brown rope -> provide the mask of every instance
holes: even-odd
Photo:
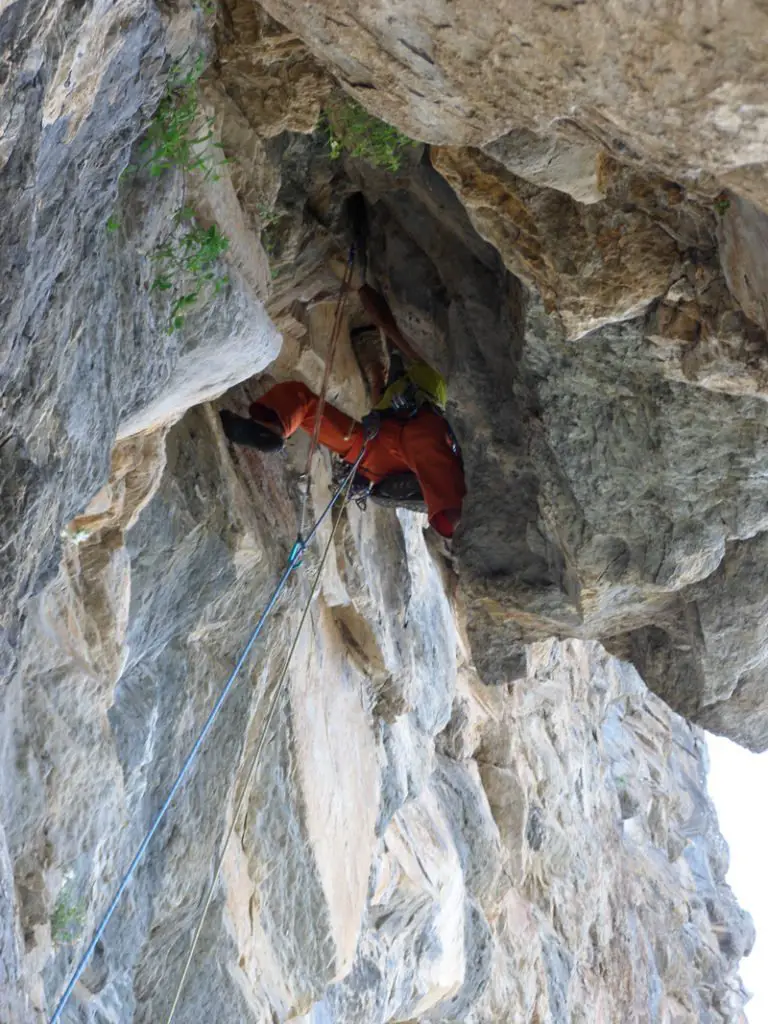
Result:
[[[299,537],[302,537],[305,525],[306,511],[309,497],[311,478],[311,468],[312,460],[318,446],[321,421],[326,401],[326,396],[338,343],[343,317],[352,277],[353,267],[352,253],[350,254],[338,295],[326,364],[315,417],[315,422],[304,473],[305,487],[302,502],[299,526]]]

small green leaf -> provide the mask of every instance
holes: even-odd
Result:
[[[721,192],[714,200],[714,207],[716,211],[722,218],[730,207],[730,200],[728,196],[725,192]]]
[[[334,103],[321,117],[320,126],[327,134],[331,159],[338,159],[344,150],[354,157],[362,158],[374,166],[384,167],[393,172],[399,170],[404,152],[415,143],[397,129],[372,116],[353,100]]]

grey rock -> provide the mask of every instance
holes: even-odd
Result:
[[[260,368],[277,353],[278,339],[254,294],[235,273],[227,297],[193,315],[180,335],[166,334],[167,310],[150,292],[154,271],[149,255],[168,233],[183,194],[178,174],[119,182],[163,92],[165,48],[175,46],[157,11],[148,8],[123,22],[118,13],[97,27],[88,5],[48,22],[36,17],[34,4],[22,16],[16,5],[8,29],[14,42],[3,91],[3,104],[25,111],[15,124],[19,132],[6,141],[0,184],[3,206],[9,212],[0,230],[0,272],[7,283],[0,311],[3,339],[2,467],[3,495],[2,579],[5,622],[14,622],[19,604],[56,572],[58,531],[81,510],[108,477],[108,453],[122,425],[123,435],[178,416],[196,400],[226,388]],[[69,82],[64,72],[78,38],[89,54]],[[237,349],[237,363],[212,355],[228,345]],[[187,25],[185,49],[203,47]],[[105,227],[113,214],[121,226],[111,234]],[[91,90],[86,64],[96,84]]]
[[[572,138],[539,135],[528,130],[518,128],[483,147],[487,153],[521,178],[543,186],[565,192],[581,203],[588,204],[601,201],[603,197],[598,181],[598,164],[600,148],[586,136],[574,131]]]
[[[768,430],[765,403],[751,396],[703,393],[688,382],[669,380],[648,339],[646,318],[608,326],[568,343],[555,322],[500,266],[496,254],[468,241],[473,232],[462,209],[444,193],[435,174],[422,164],[407,173],[408,188],[385,190],[377,177],[365,184],[373,197],[373,269],[404,324],[429,357],[449,373],[450,415],[465,457],[468,490],[458,544],[463,589],[469,602],[468,631],[476,667],[487,683],[512,683],[525,672],[524,644],[552,634],[602,638],[619,655],[633,660],[653,688],[682,713],[759,750],[768,742],[762,723],[766,695],[746,678],[729,714],[725,709],[742,669],[716,642],[702,641],[724,655],[702,662],[691,648],[691,625],[678,611],[680,600],[691,611],[690,586],[709,593],[707,622],[694,627],[722,640],[729,629],[748,671],[752,660],[762,661],[760,600],[749,591],[760,586],[756,572],[747,570],[724,592],[716,581],[736,555],[725,555],[737,541],[755,545],[766,526],[763,466]],[[739,726],[743,706],[758,712]],[[722,702],[716,715],[704,712],[713,702]]]
[[[469,491],[457,547],[458,579],[415,514],[347,508],[328,519],[287,588],[99,944],[63,1017],[69,1023],[162,1021],[169,1010],[219,855],[223,863],[178,1019],[232,1022],[542,1021],[658,1019],[662,1013],[737,1024],[745,1001],[737,970],[754,930],[725,882],[727,855],[706,790],[703,737],[669,706],[758,748],[766,742],[762,578],[768,416],[754,366],[736,350],[753,310],[736,285],[736,270],[719,271],[713,215],[688,199],[677,213],[659,212],[672,189],[610,167],[599,217],[640,210],[648,239],[665,237],[663,304],[677,311],[711,299],[713,322],[728,319],[732,377],[697,376],[659,308],[568,343],[557,316],[512,274],[418,145],[395,175],[353,159],[331,162],[322,133],[307,134],[335,83],[294,34],[244,3],[224,7],[215,32],[218,58],[200,92],[234,160],[215,182],[170,175],[119,180],[157,104],[170,61],[203,46],[201,12],[10,4],[0,17],[7,73],[2,82],[0,271],[3,275],[0,439],[2,628],[0,650],[0,1017],[24,1024],[46,1020],[266,604],[294,543],[301,483],[317,516],[332,491],[325,455],[302,483],[306,438],[273,457],[227,445],[211,399],[256,373],[321,379],[325,355],[314,311],[337,292],[345,197],[362,188],[371,217],[370,271],[413,341],[449,377],[450,414],[464,454]],[[167,304],[152,291],[152,254],[185,194],[230,237],[227,288],[168,335]],[[588,169],[598,145],[526,128],[515,136],[486,109],[477,141],[507,136],[493,153],[540,182],[528,192],[550,209],[577,207],[563,196],[547,206],[547,188],[589,198]],[[268,706],[335,520],[339,528],[248,790]],[[409,26],[396,51],[434,90],[443,88],[428,35]],[[330,394],[345,409],[364,405],[366,382],[345,342]],[[242,413],[270,382],[257,379],[227,392],[225,405]],[[271,258],[280,271],[269,303],[261,240],[275,205]],[[344,62],[358,89],[368,73],[352,55]],[[121,227],[104,231],[114,209]]]

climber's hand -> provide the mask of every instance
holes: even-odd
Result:
[[[362,419],[361,423],[366,442],[371,440],[376,437],[380,429],[381,417],[380,412],[373,410]]]

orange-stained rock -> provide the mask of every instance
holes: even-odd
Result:
[[[655,298],[663,294],[679,272],[679,254],[674,239],[639,208],[624,210],[607,201],[586,206],[555,190],[540,188],[512,175],[503,166],[476,149],[432,149],[432,163],[454,188],[480,234],[497,248],[509,270],[540,292],[548,310],[559,314],[569,337],[576,338],[606,323],[639,315]]]

